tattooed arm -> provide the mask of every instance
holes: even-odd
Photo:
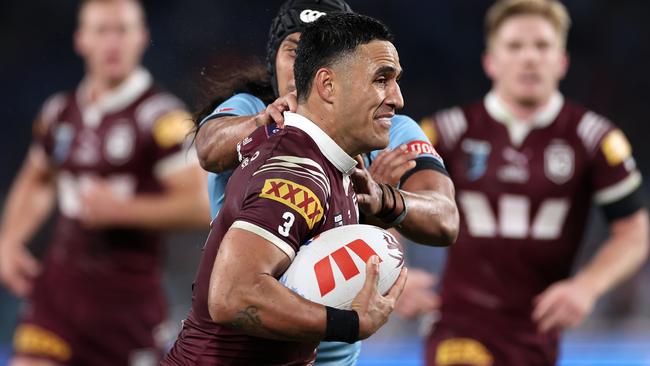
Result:
[[[326,312],[324,306],[306,300],[280,284],[277,279],[291,263],[289,257],[272,243],[252,232],[231,228],[221,242],[211,275],[208,299],[208,308],[213,321],[220,325],[236,328],[249,335],[280,340],[297,341],[319,341],[325,336],[326,326]],[[386,296],[381,296],[377,290],[378,266],[374,263],[367,266],[367,273],[366,283],[353,302],[353,308],[359,315],[359,335],[361,339],[367,338],[385,323],[406,280],[405,272],[401,275],[396,284]]]

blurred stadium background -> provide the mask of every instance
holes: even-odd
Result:
[[[650,22],[650,2],[634,0],[565,0],[573,20],[568,46],[571,57],[571,69],[561,88],[565,94],[614,120],[630,138],[641,170],[646,177],[646,193],[650,174],[650,126],[648,117],[650,94]],[[482,18],[491,0],[434,1],[348,0],[354,10],[382,19],[395,32],[402,65],[405,70],[402,85],[406,103],[405,112],[417,119],[444,107],[481,98],[489,86],[479,64],[483,45]],[[82,64],[72,50],[72,35],[75,25],[76,1],[42,1],[37,3],[6,0],[0,2],[0,83],[1,112],[4,133],[0,135],[0,203],[4,198],[30,142],[31,122],[44,99],[57,90],[73,88],[82,76]],[[250,0],[242,1],[200,0],[186,1],[145,1],[152,38],[144,63],[164,86],[183,98],[193,110],[198,108],[206,96],[202,88],[205,75],[212,72],[210,66],[218,62],[234,65],[254,57],[263,58],[268,27],[281,0]],[[605,297],[585,324],[565,337],[561,365],[650,365],[650,265],[625,285]],[[205,235],[199,232],[191,234],[174,234],[170,236],[166,268],[172,323],[177,326],[188,310],[191,284]],[[365,344],[360,365],[420,365],[421,344],[417,335],[420,321],[407,322],[394,318],[384,330]],[[5,365],[19,301],[0,288],[0,365]],[[439,272],[445,251],[409,245],[411,265]],[[581,258],[589,258],[603,234],[603,218],[596,213],[592,219]],[[42,252],[47,228],[34,241],[32,248],[38,253]]]

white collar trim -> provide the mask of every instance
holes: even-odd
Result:
[[[90,127],[97,127],[103,115],[123,109],[132,103],[146,91],[152,85],[153,81],[151,74],[143,68],[138,68],[129,75],[126,80],[114,89],[110,91],[94,103],[88,103],[88,91],[87,80],[83,80],[80,85],[77,92],[77,100],[84,116],[84,122]]]
[[[513,144],[520,145],[532,129],[537,128],[543,128],[548,126],[556,119],[564,104],[564,96],[559,92],[555,92],[552,96],[547,104],[543,107],[528,121],[521,120],[515,117],[508,108],[506,104],[500,99],[494,91],[490,91],[484,98],[484,105],[489,115],[496,121],[505,125],[508,130]]]
[[[325,157],[339,170],[344,174],[348,176],[352,174],[357,163],[357,161],[351,157],[328,135],[317,125],[307,118],[299,114],[290,112],[284,112],[284,122],[285,126],[291,126],[301,130],[311,137]]]

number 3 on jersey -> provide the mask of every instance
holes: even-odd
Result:
[[[295,215],[290,212],[285,212],[282,216],[283,219],[287,221],[283,223],[284,224],[278,226],[278,231],[282,236],[287,237],[288,237],[290,233],[290,229],[293,224],[295,220]]]
[[[498,199],[497,216],[493,211],[487,196],[483,192],[469,191],[461,191],[458,196],[468,230],[471,236],[479,238],[490,238],[499,237],[511,239],[524,239],[529,237],[536,240],[554,240],[560,237],[569,208],[569,202],[567,198],[550,198],[543,201],[534,215],[530,213],[531,202],[528,196],[508,194],[501,195]],[[532,226],[530,220],[532,215]]]

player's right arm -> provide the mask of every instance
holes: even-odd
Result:
[[[289,257],[271,242],[252,232],[232,227],[224,237],[214,264],[210,282],[208,308],[213,321],[224,326],[236,328],[249,335],[280,340],[295,341],[320,341],[325,337],[327,328],[326,310],[325,306],[311,302],[296,294],[278,282],[277,278],[284,272],[291,262]],[[389,293],[382,297],[377,288],[378,272],[378,263],[375,256],[368,261],[366,271],[366,282],[354,301],[353,306],[359,317],[359,339],[364,339],[370,336],[386,322],[403,287],[406,277],[404,271]]]
[[[19,296],[28,295],[32,287],[32,281],[40,271],[39,264],[26,247],[35,232],[50,213],[55,200],[53,175],[46,156],[41,146],[34,145],[30,149],[21,169],[13,183],[6,200],[0,225],[0,281],[13,293]]]
[[[199,162],[204,169],[215,173],[220,173],[235,168],[239,163],[236,148],[237,144],[253,132],[257,127],[275,122],[282,125],[284,111],[295,111],[297,103],[295,94],[291,93],[278,99],[271,104],[265,107],[259,99],[249,94],[242,93],[234,96],[217,107],[214,112],[203,119],[200,123],[195,140]]]

